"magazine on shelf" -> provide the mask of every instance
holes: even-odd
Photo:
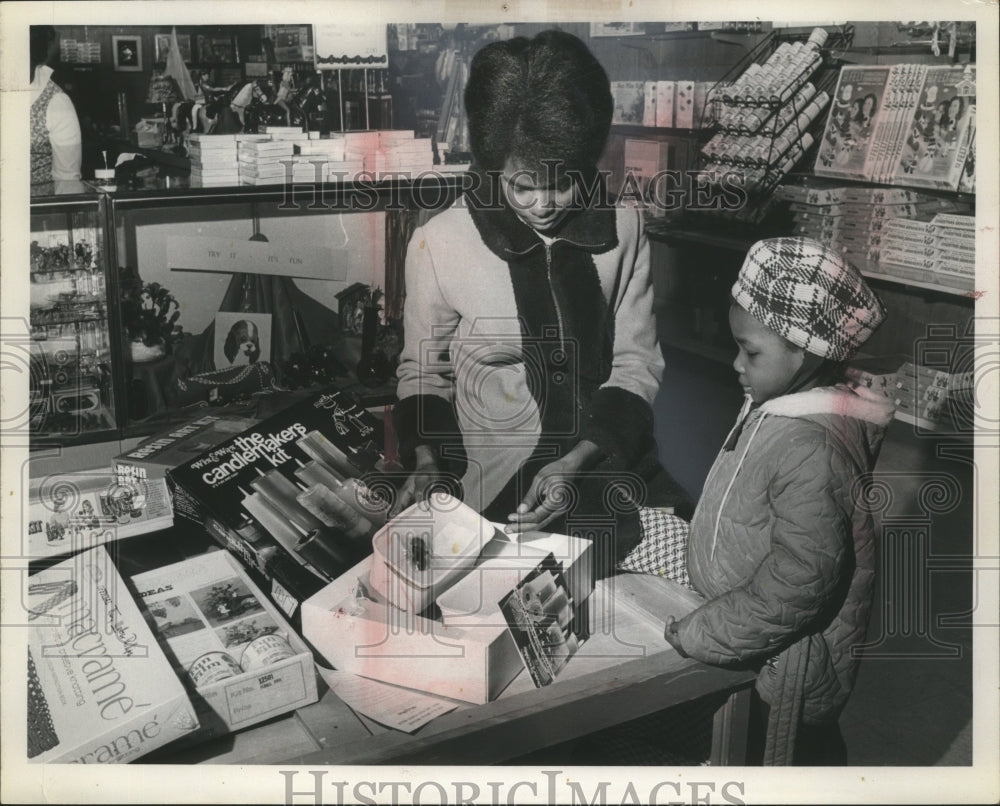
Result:
[[[645,82],[641,81],[611,81],[611,87],[614,105],[612,123],[618,125],[643,125],[645,100],[646,95]]]
[[[893,182],[919,186],[956,190],[963,175],[975,130],[976,90],[976,73],[974,65],[933,66],[927,69],[918,104],[913,109],[902,154],[895,168]]]
[[[119,479],[105,470],[53,474],[30,481],[27,517],[23,532],[24,543],[32,559],[48,558],[79,551],[118,540],[167,528],[173,524],[173,513],[167,486],[163,479]]]
[[[190,734],[199,726],[193,706],[104,547],[96,547],[28,577],[23,595],[28,627],[27,688],[27,755],[30,761],[65,763],[127,763],[177,738]]]
[[[374,492],[384,477],[371,475],[382,460],[383,425],[351,395],[335,388],[309,396],[167,472],[177,517],[203,525],[212,536],[264,579],[267,591],[289,618],[294,616],[299,603],[354,564],[369,551],[371,534],[384,522],[388,498]]]
[[[892,68],[885,66],[849,66],[842,68],[816,158],[815,171],[817,175],[857,180],[871,179],[868,173],[870,169],[869,153],[873,136],[883,117],[887,115],[883,104]]]
[[[964,180],[966,188],[972,183],[965,176],[974,172],[974,144],[976,104],[976,68],[974,64],[935,66],[901,64],[892,66],[846,66],[842,69],[813,170],[820,176],[957,191]]]

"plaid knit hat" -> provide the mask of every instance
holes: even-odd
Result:
[[[806,351],[836,361],[846,360],[868,339],[885,318],[885,306],[869,287],[858,271],[835,252],[817,241],[800,237],[782,237],[759,241],[750,248],[732,290],[735,302],[769,328]]]

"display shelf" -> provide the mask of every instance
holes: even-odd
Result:
[[[238,203],[242,201],[275,202],[314,202],[318,205],[309,209],[350,209],[362,212],[377,209],[368,194],[376,193],[379,202],[388,201],[391,206],[383,209],[402,209],[407,206],[414,193],[421,194],[421,201],[427,207],[435,207],[438,198],[429,194],[440,191],[442,208],[462,186],[462,176],[458,173],[438,173],[434,172],[412,180],[386,179],[377,181],[337,182],[301,182],[249,185],[197,186],[184,177],[159,178],[137,185],[120,185],[108,194],[115,209],[137,205],[187,205],[193,203]],[[359,205],[362,199],[368,199],[369,206]]]
[[[654,135],[662,135],[684,137],[708,136],[714,132],[714,128],[685,128],[649,126],[634,124],[612,124],[611,131],[619,135],[640,137]]]
[[[29,427],[32,448],[55,445],[63,446],[114,437],[118,423],[115,410],[117,396],[110,361],[113,325],[106,301],[108,286],[105,241],[105,201],[98,193],[88,193],[82,182],[63,185],[60,195],[42,196],[46,192],[56,192],[56,182],[33,189],[30,211],[30,321]]]
[[[966,298],[974,298],[976,294],[974,280],[970,277],[967,283],[962,283],[962,278],[949,275],[949,279],[952,283],[946,284],[935,282],[934,277],[940,277],[935,272],[903,267],[898,267],[903,271],[913,273],[914,277],[899,276],[874,268],[879,264],[857,265],[864,277],[884,282],[938,292],[944,294]]]
[[[800,171],[792,171],[787,174],[782,184],[794,183],[807,188],[827,188],[841,186],[864,188],[904,189],[911,190],[930,196],[949,199],[959,202],[975,205],[976,201],[976,193],[918,186],[879,184],[868,181],[835,177],[818,176],[810,172]]]
[[[895,420],[913,427],[919,431],[941,434],[946,434],[951,437],[963,435],[973,436],[974,431],[971,425],[961,427],[950,415],[941,420],[931,420],[927,418],[913,415],[896,409],[894,416]]]

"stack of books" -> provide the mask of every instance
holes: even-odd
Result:
[[[950,223],[950,234],[963,224],[972,235],[971,216],[959,214],[969,212],[971,206],[964,201],[939,198],[919,191],[899,188],[867,188],[855,186],[836,186],[817,188],[788,184],[776,188],[775,198],[789,203],[793,220],[792,234],[814,238],[830,246],[861,268],[896,276],[933,282],[937,279],[944,285],[953,284],[955,276],[960,274],[954,254],[965,256],[964,267],[972,268],[972,250],[970,237],[949,237],[947,245],[961,244],[967,246],[967,251],[950,254],[939,246],[940,233],[936,224],[937,218]],[[945,264],[945,274],[939,274]]]
[[[346,139],[344,135],[335,133],[328,136],[313,136],[312,132],[306,141],[297,143],[295,147],[295,155],[321,157],[334,162],[341,162],[345,159]]]
[[[422,173],[433,169],[433,150],[430,138],[416,138],[413,130],[387,130],[378,132],[377,147],[374,154],[366,154],[365,166],[367,170],[374,171],[377,176],[389,173],[405,173],[411,175]]]
[[[309,133],[296,126],[282,126],[268,125],[261,128],[261,133],[269,137],[271,142],[291,145],[293,149],[291,155],[281,160],[282,165],[286,169],[282,180],[301,183],[326,182],[328,171],[323,160],[317,160],[308,155],[302,157],[295,155],[298,148],[311,142]],[[262,184],[258,181],[250,184]]]
[[[317,169],[322,181],[353,181],[363,169],[363,160],[358,158],[347,159],[346,138],[343,134],[332,134],[327,137],[311,137],[306,141],[296,143],[293,170],[293,174],[310,174],[310,180],[296,178],[296,181],[317,181]]]
[[[191,161],[191,181],[194,186],[213,186],[238,185],[240,177],[237,165],[237,142],[235,134],[211,134],[191,133],[186,136],[185,146]]]
[[[238,152],[239,183],[248,185],[279,184],[285,182],[287,166],[284,164],[292,157],[294,150],[294,142],[270,140],[240,143]]]
[[[975,278],[975,215],[963,215],[943,213],[935,216],[930,223],[938,239],[937,244],[939,251],[935,270],[944,274],[967,278]]]

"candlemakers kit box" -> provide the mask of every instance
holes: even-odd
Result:
[[[555,671],[563,665],[563,660],[586,636],[588,598],[594,589],[593,550],[590,540],[553,534],[522,541],[509,539],[484,520],[480,535],[467,540],[462,532],[475,529],[466,506],[411,507],[388,523],[373,542],[402,546],[401,550],[376,551],[302,604],[302,628],[305,639],[339,670],[472,703],[484,703],[495,699],[523,668],[536,666],[537,655],[520,640],[524,630],[512,628],[510,614],[501,610],[501,602],[516,594],[546,630],[557,622],[561,640],[548,655],[541,640],[533,642],[546,658],[541,664]],[[438,545],[447,553],[449,545],[463,547],[435,569],[435,554],[426,547]],[[558,589],[542,590],[535,581],[541,576],[544,582],[558,578]],[[433,572],[421,579],[405,566],[407,562]],[[551,681],[534,676],[537,686]],[[464,551],[470,543],[482,550]],[[419,550],[404,550],[419,541]]]
[[[73,763],[119,763],[131,761],[167,743],[194,731],[199,726],[194,708],[104,547],[95,547],[28,577],[24,600],[28,609],[27,755],[31,761]]]
[[[228,552],[217,550],[131,577],[143,610],[152,624],[166,654],[190,692],[201,726],[194,738],[200,740],[234,731],[317,701],[316,677],[311,652]]]
[[[306,398],[167,472],[167,480],[173,494],[175,517],[189,519],[199,524],[262,579],[266,591],[288,618],[296,618],[299,604],[350,567],[371,550],[370,535],[384,520],[388,500],[357,480],[368,479],[382,459],[382,424],[350,395],[338,390],[331,390]]]

